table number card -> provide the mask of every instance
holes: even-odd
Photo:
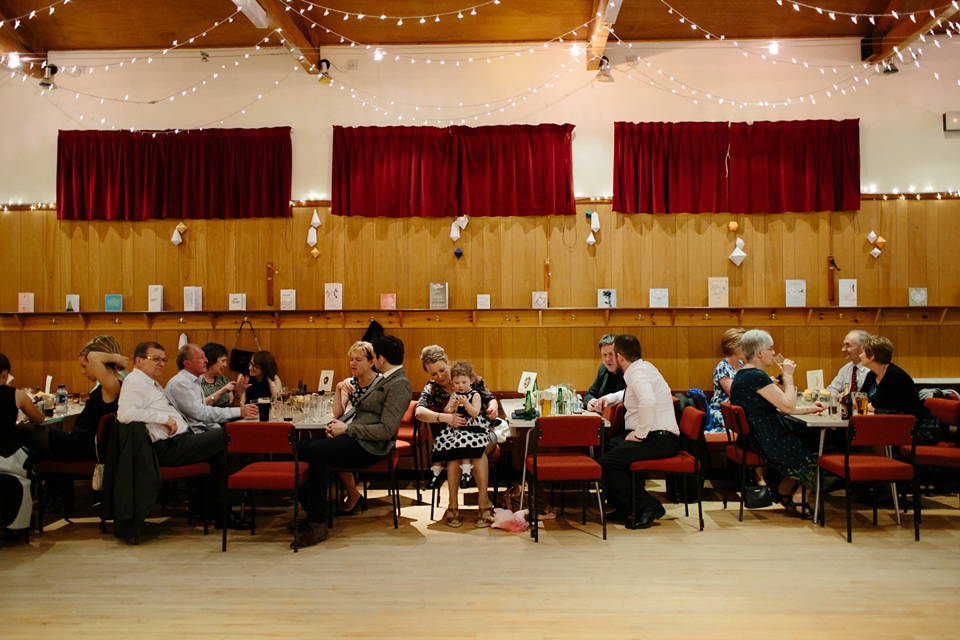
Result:
[[[122,294],[105,294],[104,303],[104,311],[111,312],[122,312],[123,310]]]
[[[788,279],[785,281],[786,293],[785,303],[787,307],[806,307],[806,281],[801,279]]]
[[[490,294],[477,294],[477,309],[490,309]]]
[[[343,306],[343,283],[325,283],[324,294],[324,310],[342,310]]]
[[[729,285],[727,277],[712,277],[708,279],[708,307],[729,307]]]
[[[928,302],[927,291],[927,287],[909,287],[909,306],[927,306]]]
[[[651,288],[649,291],[649,307],[653,308],[662,307],[669,307],[669,289],[665,288]]]
[[[332,370],[322,370],[318,385],[318,391],[329,392],[332,390],[334,371]]]
[[[396,293],[380,293],[380,310],[396,310]]]
[[[617,308],[617,293],[616,289],[598,289],[597,296],[597,304],[598,308]]]
[[[823,369],[819,370],[811,370],[806,372],[807,389],[816,390],[825,389]]]
[[[838,306],[843,307],[853,307],[857,306],[857,279],[839,279],[838,284]]]
[[[184,300],[184,311],[202,311],[202,287],[198,286],[186,286],[183,288]]]
[[[34,305],[35,293],[19,293],[18,298],[18,313],[30,313],[34,312]]]
[[[280,294],[280,309],[282,310],[291,311],[296,310],[296,289],[281,289]]]
[[[430,310],[444,310],[448,308],[448,283],[444,282],[433,282],[429,284],[429,294]]]
[[[246,293],[231,293],[229,296],[229,310],[246,311]]]
[[[544,309],[548,308],[548,293],[545,291],[536,291],[532,293],[532,308],[537,309]]]
[[[148,312],[163,312],[163,293],[164,289],[163,285],[148,285]]]
[[[524,394],[528,391],[533,391],[536,383],[537,376],[537,372],[525,372],[522,373],[518,387],[518,392]]]
[[[65,312],[80,312],[80,298],[79,294],[66,294]]]

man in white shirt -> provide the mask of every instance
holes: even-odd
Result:
[[[640,460],[669,458],[677,454],[680,444],[680,437],[670,388],[656,367],[640,358],[641,347],[638,339],[629,333],[616,337],[614,348],[618,372],[624,374],[625,390],[606,395],[596,400],[600,412],[606,405],[622,403],[626,409],[625,421],[626,437],[611,440],[611,449],[605,453],[602,463],[607,501],[616,509],[608,518],[627,520],[628,527],[646,529],[666,513],[664,507],[645,490],[643,477],[638,476],[636,485],[637,499],[637,513],[631,513],[631,482],[629,465]]]
[[[211,485],[216,488],[218,505],[223,491],[222,471],[227,442],[226,433],[222,428],[198,433],[190,432],[187,421],[170,402],[158,380],[161,376],[167,359],[164,348],[156,342],[143,342],[137,345],[134,355],[134,368],[124,381],[119,398],[117,418],[120,423],[141,422],[145,424],[160,466],[179,466],[203,462],[209,463],[211,467]],[[227,525],[232,528],[245,529],[250,527],[233,514],[229,514]],[[220,509],[214,509],[214,514],[220,514]]]
[[[257,405],[249,404],[239,407],[215,407],[207,405],[201,385],[201,375],[206,372],[208,363],[203,350],[196,344],[188,343],[178,351],[176,361],[179,372],[167,382],[165,393],[171,404],[185,417],[192,432],[199,433],[212,429],[220,428],[227,422],[245,417],[257,418],[259,413]]]
[[[843,393],[845,384],[850,384],[850,391],[860,391],[870,370],[860,363],[861,343],[871,334],[861,330],[852,330],[845,336],[841,350],[847,361],[840,369],[837,375],[827,388],[839,394]]]

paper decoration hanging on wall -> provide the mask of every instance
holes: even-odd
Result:
[[[745,244],[745,243],[742,238],[738,238],[735,243],[737,248],[742,250],[744,248]]]
[[[591,232],[588,237],[586,241],[588,245],[592,246],[596,244],[596,239],[593,232]]]
[[[311,221],[311,227],[316,228],[320,226],[321,222],[318,215],[317,211],[315,208]]]
[[[181,333],[179,337],[178,344],[178,350],[184,347],[189,341],[188,337],[186,333]]]
[[[465,229],[468,223],[468,217],[466,216],[459,216],[456,220],[457,225],[462,229]]]
[[[453,242],[458,241],[460,237],[460,227],[456,220],[451,224],[450,237]]]
[[[883,237],[879,236],[878,236],[875,241],[875,245],[876,247],[881,249],[885,246],[886,242],[886,241]]]
[[[870,255],[872,256],[876,259],[880,256],[882,252],[881,251],[878,247],[875,247],[871,250]]]
[[[867,237],[868,241],[872,244],[873,243],[877,240],[878,236],[877,235],[874,231],[871,231],[868,235]]]
[[[747,257],[745,252],[741,248],[737,247],[730,255],[729,258],[735,265],[739,267],[745,258]]]
[[[590,218],[590,226],[592,232],[599,232],[600,228],[599,216],[597,212],[593,212]]]
[[[180,245],[183,240],[180,231],[175,229],[171,238],[171,242],[176,245]]]
[[[311,247],[316,246],[317,242],[317,237],[316,228],[310,226],[308,233],[306,243]]]

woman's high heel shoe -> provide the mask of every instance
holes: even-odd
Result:
[[[358,512],[365,510],[366,500],[362,495],[354,505],[351,509],[347,510],[343,509],[339,510],[335,513],[335,516],[340,517],[350,516],[354,515]]]

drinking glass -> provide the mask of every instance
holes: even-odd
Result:
[[[783,362],[785,361],[785,357],[782,354],[778,353],[773,356],[774,363],[775,362],[776,363],[778,367],[782,369]]]

